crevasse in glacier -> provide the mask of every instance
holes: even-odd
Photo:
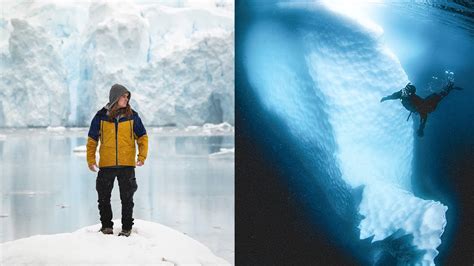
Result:
[[[226,122],[234,124],[234,74],[233,65],[234,59],[233,6],[231,1],[208,1],[197,5],[190,2],[151,3],[146,1],[63,2],[59,1],[19,1],[2,4],[0,51],[2,76],[0,82],[0,127],[69,125],[74,126],[87,126],[95,112],[107,103],[109,88],[115,83],[125,84],[132,92],[132,105],[141,115],[146,124],[155,126],[168,125],[184,126]]]
[[[338,183],[339,174],[352,189],[363,185],[363,194],[358,210],[362,218],[358,226],[361,240],[372,237],[373,242],[397,235],[410,235],[414,246],[421,255],[403,255],[397,259],[401,262],[426,265],[431,265],[438,252],[436,248],[441,244],[440,238],[446,224],[445,214],[447,207],[440,203],[415,197],[412,192],[411,183],[413,152],[413,135],[412,124],[405,121],[407,114],[401,105],[381,105],[380,98],[401,88],[409,81],[395,55],[383,44],[379,27],[369,27],[354,20],[332,11],[324,6],[302,6],[286,4],[279,6],[272,16],[265,17],[252,24],[245,37],[244,46],[245,67],[249,81],[269,115],[278,117],[288,128],[292,135],[292,146],[301,145],[299,159],[303,167],[314,162],[313,167],[330,166],[333,159],[337,169],[332,171],[332,178],[322,181],[329,188],[325,192],[337,210],[344,200],[344,184]],[[328,154],[324,159],[320,154]],[[327,160],[323,164],[318,160]]]

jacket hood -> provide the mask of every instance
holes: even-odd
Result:
[[[111,88],[109,94],[109,102],[106,106],[106,109],[109,109],[112,105],[116,103],[120,97],[121,96],[126,93],[130,94],[129,95],[128,98],[129,102],[131,98],[131,93],[125,86],[118,84],[114,84]]]

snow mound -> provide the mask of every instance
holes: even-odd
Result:
[[[39,235],[0,244],[0,249],[2,253],[0,264],[4,265],[17,264],[32,264],[45,265],[49,264],[62,265],[120,264],[177,265],[231,265],[227,262],[216,256],[205,246],[182,233],[160,224],[141,220],[135,220],[135,224],[130,237],[118,237],[119,228],[114,229],[114,235],[104,235],[98,232],[100,228],[100,224],[85,227],[75,232],[51,235]],[[116,224],[121,222],[116,220]]]
[[[49,126],[45,129],[48,131],[53,132],[62,132],[66,130],[66,128],[62,126],[52,127],[53,126]]]
[[[225,123],[217,124],[213,124],[207,123],[203,125],[203,130],[205,133],[212,134],[227,132],[234,132],[234,127],[228,123],[224,122]]]
[[[217,152],[210,154],[209,155],[210,158],[219,159],[227,159],[234,158],[235,154],[235,148],[227,149],[225,148],[221,148],[219,152]]]

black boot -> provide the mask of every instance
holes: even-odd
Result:
[[[106,227],[102,227],[100,230],[101,233],[102,231],[102,233],[107,235],[109,234],[113,234],[113,228]]]
[[[124,236],[129,237],[131,233],[131,228],[130,230],[122,229],[122,231],[117,235],[120,236]]]

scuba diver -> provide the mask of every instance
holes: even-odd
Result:
[[[454,89],[459,90],[463,89],[459,87],[455,87],[453,81],[448,81],[447,85],[443,87],[442,91],[438,93],[433,93],[428,96],[424,99],[417,95],[416,94],[416,87],[409,82],[403,89],[388,96],[383,97],[380,101],[381,102],[388,100],[400,99],[402,104],[410,113],[407,119],[407,122],[412,113],[418,113],[420,116],[420,123],[417,134],[420,138],[424,135],[423,131],[426,123],[428,114],[434,111],[441,100],[448,95],[450,91]]]

